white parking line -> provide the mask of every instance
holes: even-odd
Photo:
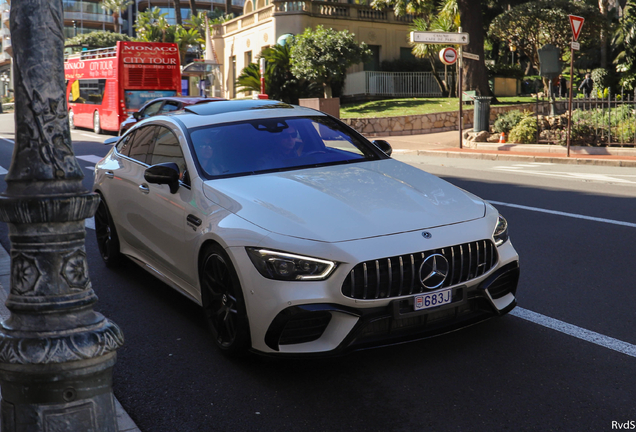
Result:
[[[95,230],[95,222],[94,217],[90,217],[92,218],[87,218],[85,221],[85,227],[89,229]]]
[[[14,141],[10,139],[0,137],[0,140],[6,141],[13,145],[14,145]]]
[[[526,206],[495,201],[487,201],[494,205],[505,206],[526,210],[545,213],[587,220],[618,225],[636,228],[636,223],[627,222],[595,217],[588,216],[564,212],[557,211]]]
[[[510,312],[510,314],[520,318],[583,340],[636,358],[636,346],[619,340],[560,321],[519,307],[517,307]]]

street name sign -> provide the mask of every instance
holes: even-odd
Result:
[[[571,48],[574,50],[580,50],[580,43],[576,42],[571,42]]]
[[[478,55],[466,52],[463,52],[462,55],[465,58],[475,60],[479,60],[480,58],[480,56]]]
[[[429,32],[415,31],[410,33],[410,39],[412,43],[444,44],[450,44],[467,45],[469,42],[469,33],[434,32]]]
[[[573,40],[575,43],[578,39],[584,20],[584,18],[582,17],[572,15],[568,15],[570,22],[573,34]]]

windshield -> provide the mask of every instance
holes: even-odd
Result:
[[[357,162],[382,158],[382,153],[328,117],[301,117],[295,118],[263,119],[211,126],[197,129],[190,132],[191,141],[202,173],[205,177],[232,176],[329,164]]]
[[[169,97],[176,96],[176,91],[172,90],[125,90],[125,105],[126,109],[137,110],[147,102],[154,99],[161,97]]]

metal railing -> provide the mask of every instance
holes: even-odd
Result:
[[[602,96],[595,92],[590,98],[575,97],[572,101],[572,125],[571,140],[575,144],[598,146],[636,146],[636,89],[633,93],[622,90],[616,94],[607,93]],[[535,115],[543,115],[549,117],[567,114],[569,99],[565,97],[557,97],[553,99],[537,97],[535,101]],[[546,129],[546,122],[538,122],[538,133],[540,143],[556,144],[563,144],[566,138],[564,130],[559,128]],[[561,126],[563,128],[567,127],[567,120],[565,120]],[[549,130],[553,132],[545,132]]]
[[[407,97],[442,96],[442,91],[432,72],[388,72],[366,71],[348,74],[346,78],[343,96],[363,95],[368,96]],[[453,75],[448,75],[447,77],[450,88],[454,85],[455,80]],[[445,78],[442,73],[441,78]]]

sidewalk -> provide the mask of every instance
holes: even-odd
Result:
[[[4,320],[8,318],[10,314],[9,310],[6,308],[5,303],[10,290],[10,256],[1,244],[0,247],[0,289],[0,303],[0,320]],[[140,430],[125,411],[119,401],[115,398],[116,413],[119,432],[141,432]]]
[[[516,160],[530,162],[595,165],[629,167],[636,167],[636,148],[600,147],[590,147],[570,146],[570,157],[567,157],[567,150],[565,146],[555,145],[479,143],[466,143],[460,150],[459,145],[459,130],[435,133],[416,135],[390,136],[389,135],[370,138],[371,140],[380,139],[388,141],[396,154],[403,153],[415,153],[419,155],[427,155],[439,157],[460,158],[471,158],[491,160]]]

